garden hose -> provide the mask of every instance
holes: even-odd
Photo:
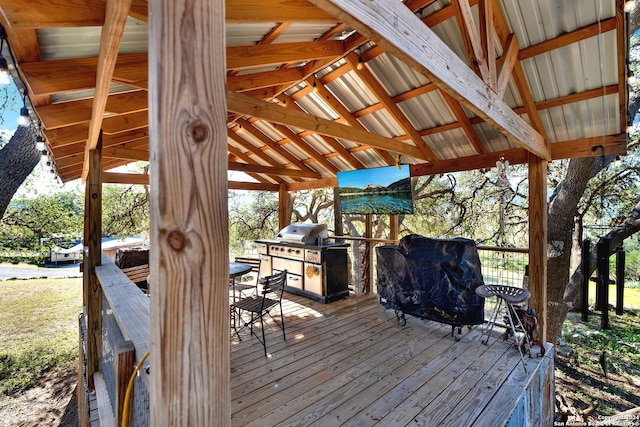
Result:
[[[135,382],[135,378],[142,365],[151,352],[147,351],[137,364],[129,380],[126,391],[125,395],[125,399],[123,407],[122,421],[121,426],[126,427],[128,426],[129,408],[131,401],[132,394]]]

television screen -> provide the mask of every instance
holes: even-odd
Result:
[[[413,214],[412,188],[409,165],[405,164],[399,167],[393,166],[347,171],[337,173],[340,203],[343,214]]]

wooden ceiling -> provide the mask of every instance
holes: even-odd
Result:
[[[626,22],[621,0],[610,0],[612,13],[538,41],[525,31],[526,23],[508,0],[416,0],[371,2],[339,0],[230,0],[226,1],[227,45],[228,169],[250,175],[254,181],[230,181],[230,189],[276,190],[284,184],[288,190],[334,186],[337,171],[410,162],[414,176],[495,166],[496,159],[504,155],[512,164],[526,162],[530,153],[548,160],[601,154],[600,145],[609,153],[625,154],[627,137]],[[85,154],[97,144],[101,130],[104,170],[149,158],[148,105],[148,55],[144,44],[125,54],[131,22],[145,28],[149,9],[146,0],[68,0],[64,2],[37,0],[0,0],[1,19],[14,55],[16,70],[28,90],[32,115],[36,119],[58,173],[64,182],[86,175]],[[55,29],[77,29],[77,45],[93,55],[69,54],[70,44],[57,44]],[[146,183],[148,176],[104,173],[105,182]],[[570,63],[566,70],[552,58],[565,48],[577,53],[582,63]],[[101,37],[92,44],[82,38],[82,30],[101,26]],[[601,64],[599,79],[586,78],[595,72],[591,55]],[[575,4],[574,16],[590,1]],[[588,46],[601,46],[602,52],[589,52]],[[615,50],[603,61],[602,56],[611,46]],[[554,81],[555,92],[543,87]],[[571,75],[582,82],[569,84]]]

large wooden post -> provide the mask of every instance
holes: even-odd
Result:
[[[339,198],[339,190],[338,186],[333,188],[334,208],[334,236],[343,236],[343,217],[340,203]]]
[[[529,153],[528,175],[529,183],[529,289],[532,295],[529,304],[535,309],[540,329],[540,340],[546,344],[547,316],[547,192],[547,161]]]
[[[151,338],[150,354],[151,366],[150,413],[152,426],[229,426],[231,414],[228,284],[228,212],[225,46],[225,2],[221,0],[150,0],[149,5],[149,63],[150,201],[151,237],[150,270],[153,287],[150,310]]]
[[[278,219],[279,229],[283,229],[285,227],[290,224],[291,218],[289,202],[289,196],[286,185],[285,183],[279,185],[278,212]]]
[[[93,374],[100,370],[100,362],[102,347],[102,289],[95,273],[95,267],[101,265],[102,211],[102,158],[101,154],[102,140],[102,133],[100,133],[96,149],[89,151],[88,174],[85,186],[85,214],[83,268],[83,300],[85,304],[84,311],[86,318],[87,335],[86,352],[86,359],[87,363],[86,370],[87,384],[89,389],[94,389]]]
[[[389,239],[392,240],[398,240],[399,234],[399,220],[398,215],[390,215],[389,218],[390,230],[389,235]]]

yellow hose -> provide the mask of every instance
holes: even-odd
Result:
[[[137,364],[132,374],[128,383],[125,395],[125,399],[123,409],[122,423],[121,426],[126,427],[128,426],[129,411],[129,407],[131,402],[131,395],[134,388],[135,378],[143,363],[151,352],[147,351]]]

